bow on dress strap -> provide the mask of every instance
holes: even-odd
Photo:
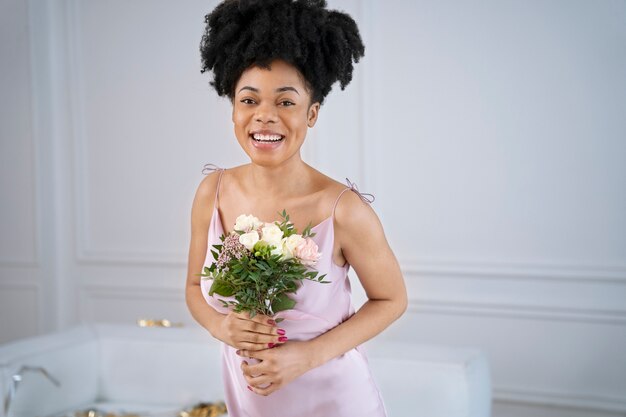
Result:
[[[224,169],[212,163],[207,163],[209,164],[205,164],[203,170],[202,169],[202,174],[206,175],[210,172],[223,170],[221,169]]]
[[[352,183],[347,177],[346,179],[347,185],[348,185],[350,189],[356,193],[360,197],[362,201],[371,204],[375,199],[375,198],[372,194],[368,193],[360,193],[355,183]]]

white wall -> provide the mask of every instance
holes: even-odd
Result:
[[[626,415],[626,142],[626,2],[428,1],[334,1],[328,3],[355,16],[366,44],[366,57],[356,67],[353,83],[344,91],[335,86],[305,147],[304,159],[339,181],[347,177],[376,196],[375,207],[405,273],[411,304],[407,313],[380,337],[430,343],[479,346],[487,352],[492,365],[496,417]],[[191,201],[204,163],[211,162],[227,167],[245,162],[231,131],[229,102],[210,91],[208,74],[201,74],[198,48],[204,16],[217,2],[4,0],[0,5],[0,196],[0,342],[67,327],[79,321],[134,322],[139,316],[194,323],[183,303]],[[356,304],[363,303],[363,292],[353,276]]]
[[[37,164],[35,134],[35,115],[33,111],[34,91],[32,87],[30,42],[27,3],[18,1],[2,1],[0,5],[0,97],[0,202],[0,341],[37,334],[41,329],[44,286],[41,279],[43,269],[41,247],[42,227],[38,210],[38,180],[35,168]]]

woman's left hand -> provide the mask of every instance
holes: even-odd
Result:
[[[242,358],[250,357],[263,361],[259,363],[251,365],[244,360],[241,365],[244,376],[251,390],[260,395],[266,396],[279,389],[315,366],[311,355],[309,351],[307,342],[301,341],[288,341],[283,344],[267,349],[255,351],[239,350],[238,353]],[[260,387],[271,384],[265,388]]]

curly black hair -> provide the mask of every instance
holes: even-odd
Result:
[[[326,9],[326,0],[225,0],[205,17],[206,26],[200,45],[202,64],[201,72],[213,70],[214,80],[210,82],[220,96],[227,96],[233,101],[236,83],[244,70],[253,65],[268,69],[271,60],[282,59],[295,66],[304,77],[306,86],[312,97],[312,102],[322,103],[337,79],[343,91],[352,79],[353,59],[356,64],[364,54],[364,47],[355,21],[347,14],[339,11]]]

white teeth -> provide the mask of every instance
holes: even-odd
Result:
[[[279,135],[268,135],[258,134],[254,134],[253,137],[255,140],[264,141],[269,141],[274,142],[279,141],[283,138]]]

